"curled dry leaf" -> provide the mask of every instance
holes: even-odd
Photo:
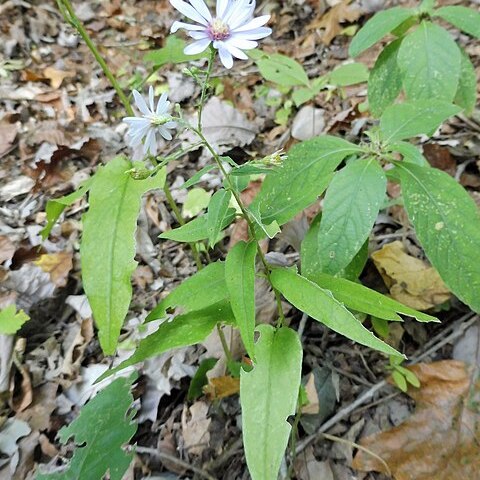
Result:
[[[39,259],[33,263],[40,267],[45,272],[49,274],[52,282],[58,287],[62,287],[66,285],[69,272],[70,272],[73,267],[72,258],[72,254],[67,252],[62,252],[58,253],[48,254],[41,255]]]
[[[462,362],[449,360],[426,364],[419,364],[409,368],[421,382],[421,388],[410,387],[407,393],[416,401],[416,409],[413,415],[399,426],[385,432],[381,432],[362,439],[361,444],[384,460],[388,465],[396,480],[476,480],[480,471],[480,415],[478,399],[480,392],[478,377],[474,377],[471,370]],[[356,470],[385,472],[385,467],[379,460],[360,450],[353,460],[353,466]]]
[[[195,403],[188,409],[185,405],[182,414],[181,424],[182,422],[182,431],[185,447],[190,454],[199,455],[208,447],[210,440],[210,434],[208,430],[211,422],[211,418],[207,418],[209,407],[206,403],[200,401]]]
[[[220,399],[228,397],[239,393],[240,385],[240,379],[230,376],[223,376],[221,377],[213,378],[209,379],[209,384],[203,388],[204,392],[211,401]]]
[[[423,261],[408,254],[401,241],[396,241],[386,245],[381,249],[372,254],[372,258],[385,283],[389,289],[392,297],[396,300],[408,306],[418,310],[425,310],[448,301],[451,295],[437,271]]]

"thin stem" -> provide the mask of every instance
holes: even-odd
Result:
[[[294,468],[294,464],[296,455],[296,446],[298,434],[298,427],[300,420],[301,415],[300,404],[300,397],[297,403],[297,409],[292,428],[291,432],[290,443],[290,463],[287,474],[288,479],[292,478]]]
[[[198,131],[202,131],[202,120],[203,108],[205,104],[206,96],[213,67],[215,55],[215,50],[211,45],[210,50],[210,54],[207,61],[207,68],[204,83],[203,81],[199,107],[198,114],[198,120],[197,127]]]
[[[98,50],[95,44],[81,22],[76,15],[74,10],[69,0],[57,0],[57,3],[62,14],[67,22],[71,24],[78,32],[90,50],[106,76],[117,93],[129,116],[134,116],[134,112],[126,96],[112,72]]]
[[[224,333],[222,328],[220,324],[217,323],[217,330],[222,346],[223,349],[228,362],[233,362],[233,358]]]

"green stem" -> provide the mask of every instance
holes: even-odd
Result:
[[[301,415],[300,406],[300,394],[297,403],[297,409],[296,413],[292,427],[290,439],[290,450],[291,454],[290,463],[287,474],[287,478],[290,479],[293,477],[294,464],[296,455],[296,446],[298,434],[298,427],[300,420]]]
[[[226,339],[225,335],[221,326],[218,322],[217,325],[217,330],[226,358],[229,363],[233,362],[233,357],[232,355]]]
[[[91,38],[81,22],[76,15],[74,10],[69,0],[57,0],[57,3],[62,14],[67,22],[71,24],[78,32],[90,50],[106,76],[117,93],[129,116],[134,116],[134,112],[129,102],[127,97],[120,86],[117,80],[111,71]]]
[[[198,114],[198,120],[197,127],[198,131],[202,131],[202,120],[203,108],[205,104],[207,91],[208,90],[209,82],[213,68],[214,61],[215,55],[215,50],[211,45],[210,50],[210,54],[208,58],[207,68],[204,83],[203,81],[199,107]]]

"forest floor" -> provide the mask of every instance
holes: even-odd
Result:
[[[112,364],[101,353],[88,303],[82,289],[79,256],[81,216],[88,206],[84,198],[68,208],[46,242],[41,240],[46,200],[72,192],[101,165],[120,153],[127,153],[123,107],[86,46],[59,14],[54,0],[6,0],[0,6],[0,309],[14,302],[31,317],[16,337],[0,337],[0,480],[33,478],[40,464],[52,466],[68,456],[69,448],[60,445],[56,436],[61,427],[71,422],[95,391],[94,380]],[[310,403],[302,414],[293,473],[298,480],[355,480],[392,478],[375,472],[370,454],[357,448],[362,438],[373,436],[368,448],[374,450],[375,435],[401,425],[390,436],[398,463],[408,464],[414,478],[443,480],[443,474],[425,474],[432,462],[441,466],[440,446],[456,433],[442,421],[455,415],[453,406],[463,404],[470,377],[462,377],[466,365],[480,365],[480,321],[471,311],[451,295],[428,264],[401,205],[382,210],[369,241],[370,258],[362,277],[363,284],[438,316],[440,324],[426,324],[408,320],[390,325],[389,343],[407,355],[410,363],[423,363],[415,370],[423,385],[410,397],[388,382],[388,358],[347,340],[293,309],[287,312],[291,327],[301,331],[304,347],[304,380]],[[223,356],[218,336],[213,335],[199,346],[170,351],[139,366],[140,380],[134,392],[139,410],[135,460],[126,478],[176,479],[181,478],[248,479],[241,440],[238,384],[225,376],[225,363],[220,360],[209,375],[210,382],[205,394],[193,402],[186,399],[190,381],[202,360]],[[205,118],[223,152],[239,163],[270,154],[316,134],[326,133],[357,141],[371,121],[358,107],[365,101],[366,84],[321,94],[301,110],[288,105],[289,95],[263,80],[254,62],[238,62],[228,74],[218,63],[214,71],[215,92],[205,108]],[[417,5],[413,2],[368,0],[267,0],[259,5],[272,16],[273,35],[260,45],[267,52],[280,52],[301,62],[312,79],[326,73],[349,59],[348,48],[352,33],[376,11],[390,4]],[[167,0],[86,1],[73,6],[127,92],[149,74],[153,66],[142,59],[149,51],[161,48],[174,20],[179,18]],[[159,300],[196,270],[189,250],[176,243],[157,239],[159,234],[177,225],[162,192],[148,193],[142,207],[137,235],[138,266],[133,276],[134,297],[121,340],[125,351],[138,340],[138,326]],[[456,177],[480,205],[480,110],[470,118],[455,117],[429,140],[418,140],[430,163]],[[175,199],[188,219],[204,211],[204,201],[222,181],[216,174],[205,175],[194,198],[179,187],[209,160],[199,149],[170,164],[168,177]],[[181,73],[185,65],[166,64],[148,80],[160,92],[168,89],[171,101],[180,103],[186,115],[192,113],[199,95],[199,87]],[[280,238],[266,246],[272,261],[290,265],[299,258],[299,246],[311,220],[321,207],[320,201],[284,227]],[[274,322],[275,304],[265,284],[257,284],[257,321]],[[245,235],[245,226],[236,223],[213,254],[215,258],[223,257],[229,245]],[[452,30],[480,72],[480,44]],[[381,46],[371,48],[357,60],[372,68]],[[239,337],[229,334],[232,351],[240,358],[243,353]],[[419,438],[425,455],[412,459],[411,450],[418,447]],[[243,195],[252,197],[261,183],[253,182]],[[478,444],[468,458],[480,466]],[[163,145],[165,154],[173,150],[182,139]],[[388,192],[393,200],[400,192],[392,184]],[[445,4],[479,4],[475,2],[441,1]],[[452,457],[466,454],[453,448]]]

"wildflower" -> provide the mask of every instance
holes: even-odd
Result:
[[[173,33],[180,29],[185,29],[195,41],[184,49],[184,54],[191,55],[201,53],[211,44],[218,50],[221,61],[228,70],[233,67],[233,57],[245,60],[249,59],[243,50],[248,50],[256,48],[258,44],[257,40],[270,36],[272,30],[264,25],[270,20],[270,14],[254,18],[254,12],[256,4],[256,0],[216,0],[216,16],[212,16],[204,0],[190,0],[189,2],[181,0],[170,0],[171,5],[184,15],[198,24],[190,24],[176,21],[172,26],[171,31]]]
[[[149,94],[149,105],[137,90],[133,90],[135,103],[141,115],[133,117],[126,117],[122,120],[129,125],[129,130],[128,135],[130,139],[129,146],[134,148],[140,145],[144,139],[143,154],[149,153],[155,156],[157,153],[157,140],[156,136],[157,132],[166,140],[171,140],[172,136],[169,130],[175,128],[176,125],[168,111],[170,103],[167,99],[167,93],[163,93],[159,99],[156,108],[154,102],[154,89],[150,85]]]

